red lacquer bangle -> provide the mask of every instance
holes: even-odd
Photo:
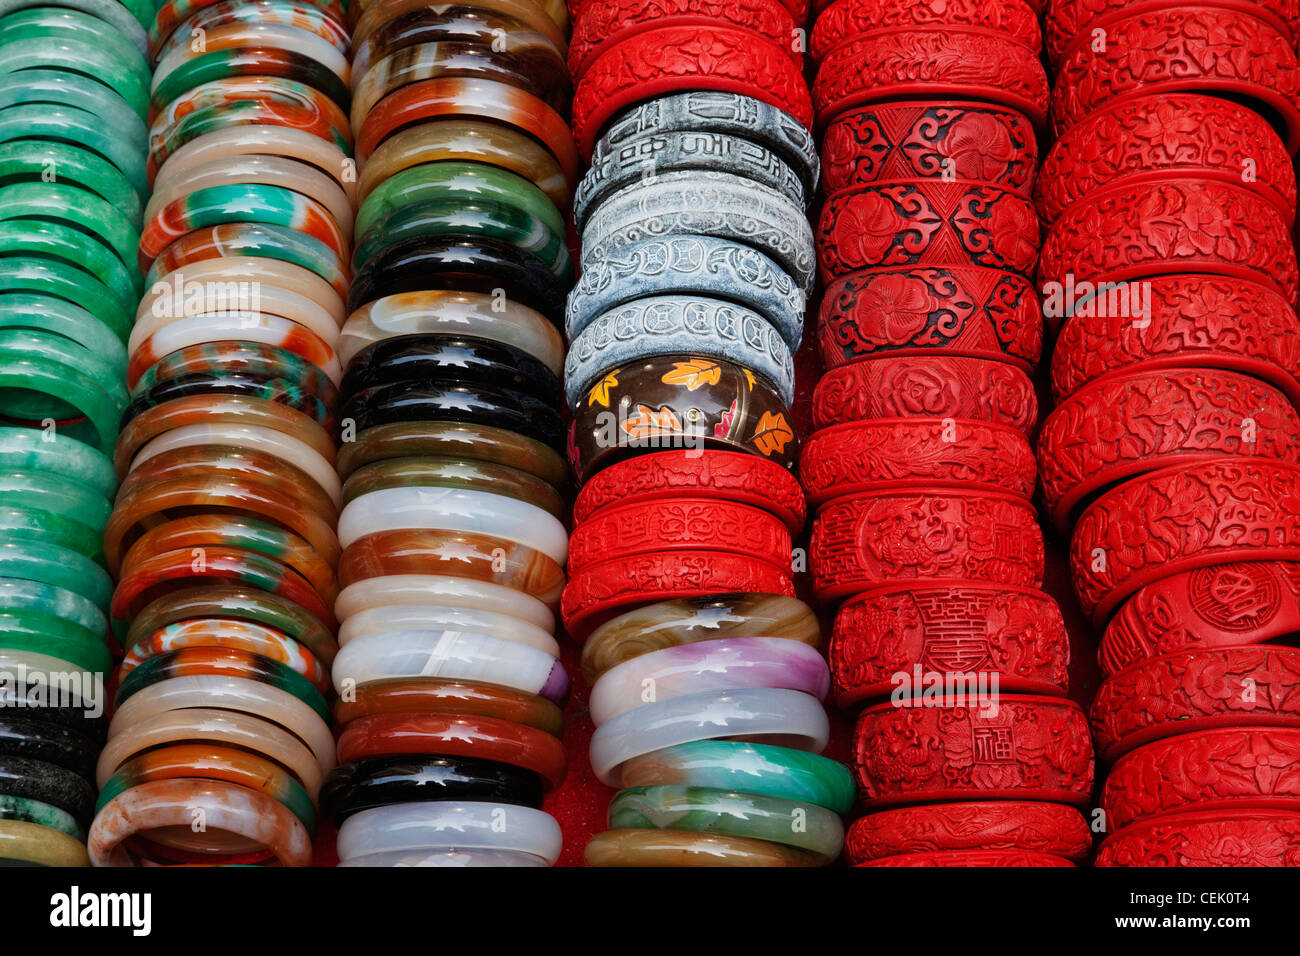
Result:
[[[1061,611],[1052,597],[1031,588],[964,582],[881,587],[846,601],[836,615],[829,652],[835,698],[841,709],[889,697],[905,677],[913,680],[918,668],[921,674],[997,674],[999,691],[1064,697],[1068,687],[1069,637]]]
[[[1008,107],[1026,115],[1036,126],[1044,124],[1049,96],[1046,74],[1036,54],[1007,35],[979,28],[946,26],[940,30],[886,29],[857,37],[832,50],[821,63],[811,93],[819,122],[825,123],[846,110],[865,103],[944,97],[981,100]]]
[[[1031,587],[1041,585],[1044,563],[1043,539],[1033,507],[1022,497],[992,492],[917,488],[837,499],[822,506],[814,523],[809,551],[814,591],[820,601],[830,601],[901,580],[931,581],[965,579]]]
[[[844,495],[859,494],[892,486],[943,486],[949,483],[1031,497],[1036,483],[1036,462],[1024,433],[1007,426],[969,420],[918,417],[897,419],[873,419],[829,427],[816,432],[803,449],[799,465],[799,479],[813,505]]]
[[[917,3],[892,3],[879,0],[835,0],[817,17],[810,39],[809,51],[815,60],[820,60],[839,45],[860,35],[890,28],[905,28],[944,31],[952,27],[981,27],[1004,35],[1024,45],[1036,57],[1041,49],[1042,37],[1036,12],[1020,0],[997,0],[990,2],[975,0],[946,0],[941,4]]]
[[[899,707],[889,702],[869,708],[859,716],[854,742],[854,769],[866,804],[871,807],[971,800],[1039,800],[1085,806],[1090,798],[1093,779],[1092,746],[1084,711],[1073,701],[1044,697],[1002,695],[981,705],[959,706],[949,698],[914,707]]]
[[[966,851],[946,851],[910,854],[883,858],[856,865],[866,867],[968,867],[991,868],[1016,867],[1074,867],[1074,863],[1064,858],[1050,854],[1021,850],[970,850]]]
[[[562,596],[561,609],[565,626],[570,635],[581,641],[594,628],[615,615],[641,605],[681,598],[740,593],[795,595],[790,574],[752,557],[718,552],[679,552],[669,551],[601,562],[572,575]]]
[[[595,59],[615,45],[638,34],[665,26],[690,26],[705,28],[728,24],[754,32],[787,51],[802,70],[802,52],[796,53],[794,39],[795,22],[788,9],[776,0],[595,0],[585,5],[581,16],[576,18],[568,52],[569,71],[575,80],[580,79]]]
[[[802,529],[806,515],[804,496],[797,480],[785,468],[759,456],[706,448],[695,455],[680,451],[663,451],[642,455],[613,464],[599,472],[583,485],[574,502],[573,517],[575,525],[581,525],[601,510],[621,504],[681,497],[724,499],[763,509],[779,517],[795,535]]]
[[[1259,114],[1243,105],[1208,95],[1188,93],[1144,96],[1118,101],[1090,114],[1065,132],[1051,149],[1038,175],[1036,187],[1037,209],[1048,225],[1060,217],[1071,204],[1097,190],[1120,181],[1156,183],[1172,178],[1216,179],[1246,187],[1276,206],[1289,223],[1296,213],[1296,177],[1287,151],[1277,134]]]
[[[1129,372],[1093,382],[1065,400],[1045,419],[1038,443],[1044,505],[1059,528],[1067,530],[1072,513],[1094,494],[1126,479],[1171,465],[1234,456],[1253,456],[1300,464],[1300,417],[1285,395],[1265,383],[1239,373],[1197,369],[1161,369]]]
[[[1223,6],[1178,5],[1128,16],[1123,13],[1096,22],[1092,28],[1105,30],[1104,50],[1094,52],[1093,35],[1079,36],[1061,59],[1052,96],[1052,124],[1059,135],[1111,100],[1139,95],[1202,91],[1262,105],[1279,120],[1279,131],[1293,154],[1300,145],[1300,111],[1295,103],[1300,83],[1296,54],[1290,39],[1269,22],[1246,11]]]
[[[791,566],[792,542],[790,532],[777,517],[751,506],[718,499],[684,497],[635,502],[605,509],[575,527],[570,539],[568,568],[571,574],[606,560],[662,551],[715,551],[749,555],[784,571]]]
[[[1091,723],[1099,755],[1111,763],[1135,748],[1163,738],[1222,727],[1300,727],[1300,649],[1257,645],[1192,650],[1146,659],[1103,681],[1091,709]]]
[[[553,788],[563,780],[566,769],[565,751],[559,739],[542,730],[499,718],[481,715],[457,715],[434,713],[399,713],[376,714],[359,717],[347,724],[339,736],[337,746],[338,762],[344,764],[363,759],[407,754],[474,757],[508,764],[536,772]]]
[[[1300,323],[1291,305],[1277,292],[1256,282],[1211,275],[1171,275],[1154,277],[1141,283],[1143,301],[1137,314],[1100,306],[1075,313],[1062,327],[1051,360],[1052,391],[1058,401],[1102,376],[1143,368],[1219,368],[1245,373],[1274,384],[1300,405]]]
[[[1300,813],[1277,810],[1242,810],[1232,809],[1169,814],[1127,827],[1109,837],[1099,849],[1094,865],[1099,867],[1300,867]]]
[[[973,267],[913,268],[870,269],[846,275],[827,286],[821,302],[818,346],[827,369],[860,359],[883,355],[902,355],[930,358],[936,353],[990,359],[1017,364],[1029,371],[1041,356],[1043,323],[1042,310],[1036,291],[1026,278],[1010,271]]]
[[[706,28],[696,26],[662,27],[641,33],[606,50],[595,59],[577,86],[573,110],[573,131],[582,155],[589,158],[602,127],[610,118],[631,104],[668,93],[692,90],[715,90],[749,96],[784,110],[806,127],[812,126],[812,106],[803,74],[784,49],[746,30],[721,24]]]
[[[1121,757],[1111,769],[1102,790],[1101,803],[1110,827],[1117,830],[1157,815],[1190,810],[1236,809],[1263,809],[1300,810],[1300,728],[1288,727],[1222,728],[1183,734],[1142,746]]]
[[[1097,191],[1070,207],[1052,226],[1043,243],[1037,274],[1046,300],[1050,301],[1052,289],[1082,282],[1130,283],[1168,273],[1203,272],[1262,282],[1280,290],[1290,302],[1295,300],[1300,279],[1289,227],[1275,206],[1245,187],[1216,180],[1170,179],[1155,184],[1122,182]]]
[[[853,186],[829,197],[822,208],[817,233],[819,271],[825,283],[860,269],[893,266],[976,266],[1030,274],[1038,257],[1039,223],[1031,202],[1022,195],[979,183],[936,180],[914,180]]]
[[[1075,588],[1083,608],[1100,628],[1120,603],[1150,582],[1196,568],[1240,560],[1300,560],[1300,466],[1256,458],[1241,457],[1172,467],[1133,479],[1101,496],[1083,512],[1076,525],[1071,544],[1070,563]]]
[[[1110,677],[1148,657],[1189,650],[1296,640],[1293,635],[1300,634],[1300,564],[1291,562],[1253,561],[1209,566],[1168,576],[1145,586],[1127,601],[1109,622],[1100,645],[1098,657],[1103,676]]]
[[[1014,365],[981,359],[948,356],[932,358],[923,363],[911,358],[893,356],[848,364],[827,372],[819,381],[813,396],[813,418],[816,428],[874,418],[925,417],[981,420],[1011,426],[1028,435],[1037,423],[1038,407],[1034,387],[1024,370]]]
[[[970,101],[935,100],[916,102],[888,102],[852,109],[838,116],[826,127],[821,144],[825,188],[828,194],[850,186],[876,181],[927,178],[978,181],[1028,195],[1034,178],[1038,151],[1034,127],[1023,114],[990,104]],[[932,9],[923,5],[906,5],[904,9]]]
[[[1093,839],[1086,820],[1077,809],[1062,804],[1024,801],[976,801],[898,808],[870,814],[855,821],[847,832],[845,850],[850,862],[857,864],[897,855],[951,851],[1023,851],[1049,854],[1077,861],[1088,855]]]

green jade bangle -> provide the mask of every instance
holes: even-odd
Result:
[[[107,615],[111,602],[113,585],[108,573],[91,559],[63,547],[39,541],[16,539],[6,534],[0,536],[0,576],[36,581],[71,591],[86,598]]]
[[[19,395],[24,402],[40,396],[64,409],[73,409],[73,414],[43,416],[40,420],[53,417],[61,434],[86,442],[102,451],[111,451],[115,445],[121,411],[93,380],[80,373],[21,352],[13,352],[0,347],[0,413]]]
[[[38,103],[6,106],[0,110],[0,141],[40,139],[86,147],[108,160],[126,177],[138,194],[146,187],[145,154],[133,148],[124,140],[113,135],[103,119],[84,109],[73,106]]]
[[[112,461],[106,456],[80,443],[57,434],[42,434],[29,429],[0,427],[0,468],[45,472],[89,486],[110,501],[115,495],[118,483]]]
[[[37,7],[48,7],[57,2],[57,7],[75,9],[105,22],[129,41],[145,57],[148,53],[148,37],[144,26],[128,10],[125,4],[114,0],[0,0],[0,18],[9,16],[16,11]]]
[[[17,329],[0,329],[0,353],[34,363],[43,363],[46,367],[59,366],[83,377],[116,408],[116,413],[120,415],[129,400],[124,384],[111,365],[89,351],[78,342],[41,330]],[[49,411],[19,395],[9,395],[0,406],[4,413],[16,418],[39,421],[50,415]],[[0,278],[5,273],[0,267]]]
[[[108,634],[108,622],[106,616],[88,599],[69,590],[35,581],[4,577],[0,582],[0,613],[29,612],[48,614],[73,624],[102,638]]]
[[[366,197],[357,214],[354,234],[359,237],[367,233],[374,222],[410,205],[433,199],[443,199],[470,202],[486,199],[512,205],[544,222],[550,229],[562,236],[566,234],[563,218],[550,198],[532,182],[512,171],[482,163],[445,160],[419,164],[402,170],[385,180]]]
[[[104,563],[102,551],[102,533],[66,516],[38,509],[24,508],[3,504],[0,508],[0,537],[7,537],[15,541],[26,540],[44,541],[71,550],[100,564]]]
[[[121,97],[142,120],[147,114],[149,96],[148,84],[132,71],[129,65],[114,59],[111,54],[98,45],[81,39],[67,38],[29,37],[0,45],[0,74],[39,68],[59,69],[83,75],[100,83]]]
[[[6,107],[28,103],[45,103],[76,107],[89,112],[99,118],[105,127],[114,131],[118,139],[137,153],[145,153],[148,145],[148,124],[127,105],[116,93],[90,78],[62,69],[33,68],[0,76],[0,104]],[[139,198],[147,198],[147,188]]]
[[[0,293],[0,329],[16,328],[49,332],[79,343],[90,352],[99,356],[124,379],[128,358],[124,342],[92,314],[81,307],[63,299],[47,295],[23,292]]]
[[[124,309],[122,301],[100,281],[78,267],[56,260],[25,256],[9,256],[0,259],[0,288],[31,293],[46,293],[57,296],[70,304],[81,305],[115,335],[121,336],[130,326],[130,312]]]
[[[488,200],[469,200],[442,198],[411,204],[393,211],[373,224],[366,234],[359,236],[352,262],[354,271],[391,244],[414,238],[462,236],[484,237],[503,241],[539,259],[565,285],[573,285],[574,270],[563,234],[555,232],[542,220],[509,204]]]
[[[123,213],[138,232],[142,224],[143,206],[137,192],[118,169],[109,162],[93,152],[63,143],[44,141],[19,140],[0,144],[0,184],[19,182],[40,182],[52,177],[57,181],[87,190],[99,196]]]
[[[0,499],[11,505],[48,511],[74,518],[102,532],[112,511],[109,501],[93,489],[76,481],[47,473],[0,468]]]
[[[150,78],[150,67],[145,55],[120,32],[104,29],[104,21],[98,17],[51,3],[44,6],[31,8],[0,17],[0,46],[26,38],[38,37],[62,40],[81,40],[101,47],[124,67],[130,70],[146,86]]]
[[[138,273],[132,276],[110,250],[84,233],[63,224],[29,219],[0,221],[0,254],[30,254],[38,257],[58,259],[64,263],[81,269],[108,288],[124,311],[129,311],[130,305],[138,300],[140,291],[135,284],[142,281]]]
[[[107,678],[112,666],[112,658],[102,637],[77,625],[49,614],[26,611],[9,610],[0,612],[0,648],[16,651],[43,654],[66,661],[78,669]]]
[[[819,755],[784,747],[738,741],[709,740],[682,744],[633,758],[624,764],[621,777],[628,787],[673,785],[737,791],[788,800],[814,803],[841,815],[848,814],[856,799],[856,784],[850,772],[838,762]]]
[[[820,805],[741,792],[700,787],[652,786],[625,789],[616,794],[609,807],[608,822],[611,829],[670,829],[758,839],[811,851],[827,864],[840,855],[844,834],[843,824],[837,815]]]
[[[36,799],[5,794],[0,796],[0,820],[19,820],[50,828],[66,834],[84,843],[85,834],[72,815],[65,810]]]
[[[85,190],[57,183],[17,183],[0,188],[0,220],[32,217],[65,221],[101,239],[115,252],[130,272],[135,272],[139,233],[124,214],[101,198]]]

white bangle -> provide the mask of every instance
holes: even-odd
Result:
[[[431,605],[395,605],[364,610],[350,617],[339,626],[338,643],[341,648],[355,639],[374,633],[403,630],[451,629],[491,635],[535,648],[554,657],[560,657],[561,647],[552,634],[535,625],[510,615],[481,609]]]
[[[555,819],[541,810],[501,803],[424,801],[389,805],[361,811],[350,816],[340,827],[337,838],[337,850],[340,862],[391,851],[425,849],[509,850],[542,858],[549,867],[558,860],[562,846],[562,833]]]
[[[513,850],[433,848],[429,849],[383,851],[340,861],[338,867],[427,867],[478,868],[545,867],[549,865],[544,858]]]
[[[340,593],[335,605],[335,615],[341,621],[345,621],[357,613],[373,608],[398,605],[447,606],[492,611],[517,617],[554,635],[556,622],[553,612],[541,601],[520,591],[493,583],[442,575],[392,575],[365,579],[349,585]]]

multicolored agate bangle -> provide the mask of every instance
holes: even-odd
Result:
[[[392,42],[391,34],[401,29],[419,29],[440,36],[446,35],[458,39],[479,39],[488,44],[501,31],[510,35],[526,30],[540,34],[555,46],[562,60],[569,14],[563,0],[543,0],[539,3],[530,3],[519,0],[497,0],[450,9],[430,8],[420,0],[401,0],[383,3],[367,0],[360,4],[353,35],[358,61],[355,68],[359,72],[362,68],[362,57],[369,47],[383,47],[381,41]]]
[[[336,603],[336,613],[343,622],[360,611],[393,605],[453,607],[504,613],[553,634],[555,630],[555,615],[543,602],[515,589],[462,577],[406,574],[366,579],[353,583],[341,592]]]
[[[567,505],[553,486],[528,472],[509,466],[473,459],[436,456],[423,456],[389,459],[370,463],[353,472],[343,486],[343,501],[348,502],[371,492],[402,487],[432,487],[457,488],[505,495],[543,509],[562,521],[567,517]]]
[[[604,623],[590,634],[582,648],[582,668],[588,683],[594,685],[603,674],[622,663],[659,650],[704,641],[752,637],[776,637],[817,647],[821,640],[820,625],[812,609],[796,598],[773,594],[725,594],[660,602],[629,611]]]
[[[238,23],[272,23],[280,25],[291,25],[310,32],[345,52],[348,45],[348,36],[342,13],[337,4],[319,5],[281,0],[271,0],[250,6],[238,0],[219,0],[194,11],[185,22],[191,29],[198,28],[208,29]],[[172,35],[160,38],[152,47],[151,57],[156,60],[170,48],[188,39],[184,33],[177,36],[173,31]]]
[[[338,763],[349,763],[366,758],[407,755],[469,756],[504,763],[540,774],[549,788],[557,787],[565,775],[566,761],[563,745],[558,738],[537,729],[492,717],[430,713],[391,713],[358,718],[344,728],[338,739]]]
[[[345,619],[339,631],[339,646],[364,636],[397,631],[442,630],[485,634],[532,647],[558,658],[561,650],[551,631],[511,614],[477,608],[435,604],[394,603],[380,605],[355,612]],[[390,577],[388,581],[401,581],[403,576]]]
[[[324,773],[311,751],[291,732],[267,720],[245,713],[196,706],[181,710],[161,712],[132,724],[128,733],[122,733],[107,741],[97,763],[95,778],[99,787],[104,787],[119,767],[136,755],[142,755],[164,746],[190,744],[225,745],[238,751],[258,754],[291,771],[314,801],[324,778]]]
[[[737,690],[747,688],[779,688],[798,690],[824,701],[830,687],[830,673],[820,651],[809,645],[782,638],[747,638],[740,637],[665,648],[624,662],[604,673],[592,688],[589,706],[592,722],[597,726],[645,704],[710,691]]]
[[[181,622],[161,629],[135,642],[128,648],[121,665],[120,676],[123,680],[142,664],[156,657],[180,650],[194,648],[229,648],[253,654],[285,665],[308,680],[322,695],[330,689],[329,675],[323,663],[302,644],[277,631],[254,623],[220,619],[200,619]]]
[[[103,807],[90,831],[87,848],[93,863],[98,866],[145,865],[150,859],[133,838],[148,840],[151,831],[174,830],[187,833],[195,818],[195,810],[201,811],[208,832],[235,834],[263,847],[283,866],[309,866],[311,859],[311,837],[304,825],[279,801],[243,786],[221,781],[182,778],[148,781],[118,794]],[[185,841],[182,848],[217,863],[222,857],[220,851],[210,852],[201,833],[197,838]]]
[[[85,833],[72,816],[65,811],[41,801],[20,797],[0,796],[0,821],[19,821],[50,828],[80,841],[84,841]],[[0,858],[13,859],[4,855],[0,844]]]
[[[563,836],[558,823],[550,815],[531,808],[508,804],[481,802],[461,803],[435,802],[397,804],[361,811],[348,818],[339,829],[337,847],[340,859],[344,861],[390,851],[445,848],[472,850],[511,850],[542,858],[550,866],[559,858]]]
[[[56,765],[88,779],[93,775],[100,743],[78,729],[46,720],[38,713],[27,715],[20,711],[13,713],[0,712],[0,755],[24,757]]]
[[[371,681],[418,676],[472,680],[504,685],[561,703],[567,699],[569,679],[559,659],[528,645],[490,635],[440,630],[411,630],[371,634],[356,638],[342,647],[333,664],[332,672],[334,687],[341,694]]]
[[[591,739],[590,753],[593,770],[601,781],[611,786],[621,786],[623,765],[634,758],[680,744],[729,737],[743,737],[752,742],[769,741],[814,752],[822,751],[828,739],[829,723],[824,709],[816,697],[794,690],[749,688],[724,692],[708,691],[644,705],[619,715],[597,728]]]
[[[225,781],[271,797],[293,813],[309,832],[316,828],[316,812],[312,798],[294,777],[271,760],[230,747],[204,743],[200,744],[174,744],[139,754],[123,763],[101,789],[97,804],[97,812],[123,792],[148,782],[181,778]]]
[[[608,813],[609,827],[616,829],[657,829],[682,830],[762,840],[806,850],[828,863],[840,855],[845,830],[838,815],[818,805],[768,797],[755,794],[695,787],[655,786],[623,789],[612,799]]]
[[[355,813],[387,805],[440,801],[501,803],[541,809],[543,797],[542,780],[536,773],[501,763],[472,757],[419,755],[368,759],[336,767],[327,778],[320,795],[321,812],[337,826]]]
[[[435,421],[393,423],[357,432],[354,441],[344,443],[338,455],[338,473],[345,479],[360,467],[389,458],[438,456],[459,457],[507,465],[529,472],[560,489],[568,483],[568,469],[560,455],[542,443],[508,431],[484,425],[469,425]]]
[[[294,388],[314,397],[324,406],[331,407],[337,402],[337,388],[319,367],[286,348],[242,340],[224,342],[209,347],[195,346],[169,353],[148,369],[136,383],[133,391],[137,395],[159,384],[175,380],[191,380],[206,376],[217,377],[223,372],[243,379],[280,380],[287,389]]]
[[[196,395],[236,395],[276,402],[301,412],[331,433],[337,432],[337,425],[333,419],[328,405],[318,396],[281,377],[248,375],[216,370],[172,377],[144,389],[138,389],[122,415],[122,423],[126,426],[136,415],[166,402]],[[273,456],[261,456],[278,462],[282,468],[283,463]]]
[[[193,50],[182,34],[178,42],[162,45],[155,61],[153,85],[157,88],[183,66],[218,53],[237,54],[245,50],[276,52],[291,52],[334,75],[346,92],[351,83],[351,71],[346,54],[333,43],[310,31],[296,26],[259,21],[250,23],[232,23],[205,30],[204,44]]]
[[[352,140],[346,114],[329,94],[343,93],[335,78],[316,69],[310,72],[325,82],[319,84],[279,75],[238,75],[270,64],[269,74],[283,67],[286,55],[301,62],[302,54],[260,48],[232,53],[212,52],[190,62],[154,87],[150,110],[150,146],[171,149],[176,142],[191,139],[202,129],[225,124],[228,117],[240,123],[261,113],[275,113],[277,122],[284,126],[286,117],[297,118],[286,125],[306,129],[343,147]],[[201,118],[196,121],[186,119],[196,113]],[[223,67],[233,68],[236,75],[230,75]]]
[[[61,766],[36,759],[6,755],[0,757],[0,795],[33,799],[49,804],[70,814],[82,828],[89,826],[94,810],[94,791],[90,784],[76,773]]]
[[[429,713],[491,717],[535,728],[559,739],[564,729],[563,713],[555,702],[502,685],[475,681],[422,677],[412,677],[373,681],[358,687],[350,699],[337,699],[334,708],[335,718],[340,725],[347,725],[363,717],[382,714]]]
[[[557,608],[565,580],[564,567],[540,552],[498,536],[419,529],[400,529],[365,535],[343,550],[339,565],[339,583],[343,587],[368,578],[407,573],[442,573],[481,580],[517,589],[538,599],[553,608]]]
[[[184,305],[163,299],[142,305],[127,348],[133,353],[152,338],[152,351],[160,357],[170,354],[162,351],[167,336],[186,334],[168,331],[172,325],[184,329],[188,321],[201,316],[217,327],[214,331],[228,336],[249,330],[244,340],[273,337],[277,333],[291,342],[283,350],[306,354],[319,369],[338,364],[333,348],[337,340],[340,323],[314,301],[295,292],[271,286],[264,288],[259,286],[227,287],[239,290],[223,301],[210,284],[201,294],[208,302],[196,302],[201,311],[194,313]],[[208,337],[208,341],[224,341]]]
[[[608,366],[574,407],[568,454],[580,481],[617,460],[648,449],[671,449],[688,458],[700,456],[706,449],[724,449],[762,456],[787,469],[793,467],[798,447],[786,404],[769,384],[744,366],[696,354],[659,355],[622,365]]]
[[[339,517],[338,532],[340,544],[345,548],[365,535],[408,528],[466,532],[505,538],[542,552],[562,566],[568,559],[568,535],[562,523],[551,514],[538,507],[505,495],[455,488],[414,487],[385,489],[360,496],[347,504]]]
[[[363,201],[389,179],[412,167],[450,161],[472,162],[514,173],[536,186],[558,208],[567,208],[571,189],[557,160],[546,148],[524,132],[483,120],[444,118],[395,132],[379,146],[364,165],[357,184],[358,195]]]
[[[41,866],[64,867],[88,867],[91,861],[80,838],[45,824],[15,819],[0,819],[0,859],[21,861]]]
[[[494,297],[486,293],[449,291],[405,293],[382,298],[367,304],[349,316],[342,329],[337,347],[340,360],[346,368],[355,356],[368,347],[389,338],[417,335],[462,335],[510,346],[540,361],[557,377],[562,373],[564,346],[560,334],[543,315],[525,306],[506,300],[503,311],[496,311]]]
[[[596,835],[587,845],[584,856],[586,865],[596,867],[616,866],[645,867],[713,867],[724,866],[777,867],[822,865],[824,861],[815,854],[766,840],[664,829],[627,829],[606,831]]]

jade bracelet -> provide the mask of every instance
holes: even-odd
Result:
[[[56,183],[18,183],[0,187],[0,219],[10,219],[30,216],[67,221],[106,242],[116,253],[130,273],[135,270],[139,234],[125,215],[106,201],[85,190]]]
[[[148,124],[114,92],[87,76],[62,69],[32,68],[0,76],[0,101],[5,107],[28,103],[46,103],[74,107],[87,111],[100,118],[104,126],[115,131],[119,139],[133,150],[142,154],[148,147]],[[138,198],[144,199],[148,191],[147,186],[139,190]]]
[[[0,576],[32,580],[71,591],[86,598],[102,611],[107,612],[111,603],[113,584],[107,572],[92,560],[60,546],[39,541],[16,539],[6,534],[0,536]]]
[[[0,820],[23,821],[56,830],[80,841],[84,840],[85,834],[74,818],[67,811],[35,799],[6,795],[0,797]]]
[[[145,186],[145,155],[121,138],[109,134],[101,117],[79,107],[44,103],[31,103],[0,108],[0,141],[23,139],[53,140],[85,146],[107,159],[125,176],[139,195]]]
[[[0,648],[44,654],[66,661],[75,669],[106,678],[112,667],[112,658],[102,638],[83,628],[54,616],[37,612],[7,610],[0,613]]]
[[[98,46],[123,68],[127,70],[142,84],[148,85],[150,73],[149,65],[143,53],[120,33],[114,30],[104,30],[104,20],[77,10],[50,6],[41,6],[0,16],[0,46],[30,38],[44,38],[57,41],[78,40]]]
[[[48,398],[55,408],[72,411],[48,416],[62,420],[58,427],[62,433],[86,442],[102,451],[112,451],[118,431],[118,419],[121,410],[96,382],[78,371],[30,355],[23,351],[12,351],[0,346],[0,388],[10,393],[31,393],[28,398]]]
[[[118,484],[111,462],[107,457],[83,444],[56,434],[47,435],[28,429],[0,427],[0,468],[12,468],[47,472],[89,486],[111,501]]]
[[[59,259],[66,264],[80,268],[108,288],[123,311],[129,312],[131,303],[138,298],[140,277],[138,273],[132,276],[107,247],[79,231],[59,223],[28,219],[18,219],[0,222],[0,254],[30,254],[38,257]]]
[[[77,342],[45,331],[9,328],[0,331],[0,351],[12,356],[21,354],[30,361],[54,364],[65,367],[85,377],[121,411],[129,398],[117,370]],[[6,401],[6,407],[17,410],[17,417],[24,417],[23,402]],[[39,417],[32,413],[31,418]]]
[[[13,540],[37,540],[55,544],[97,561],[102,561],[102,533],[78,521],[56,513],[30,508],[20,508],[9,505],[0,505],[0,537],[7,537]]]
[[[113,331],[84,308],[54,296],[22,292],[2,292],[0,296],[0,329],[19,328],[44,331],[62,336],[80,344],[115,369],[125,370],[128,359],[125,346]]]
[[[102,530],[111,512],[111,506],[108,500],[90,487],[68,478],[43,472],[2,468],[0,472],[0,495],[7,504],[47,511],[75,518],[92,527]]]
[[[124,340],[130,325],[130,312],[124,308],[124,302],[96,278],[78,267],[57,260],[26,256],[0,257],[0,288],[31,293],[46,293],[57,296],[70,304],[82,306],[108,329]]]
[[[25,610],[45,613],[72,623],[95,635],[106,635],[108,631],[107,617],[87,598],[72,591],[35,581],[15,578],[0,580],[0,613]]]
[[[126,4],[113,0],[59,0],[59,7],[75,9],[102,20],[123,36],[143,55],[148,54],[148,40],[145,28],[129,11]],[[15,11],[35,7],[48,7],[51,0],[0,0],[0,17],[7,17]]]
[[[31,37],[6,43],[0,50],[0,74],[40,68],[48,68],[84,74],[91,77],[121,97],[140,118],[146,117],[148,105],[148,84],[126,64],[117,61],[111,54],[95,43],[73,38],[55,39],[40,37]]]
[[[39,182],[52,175],[56,180],[96,194],[122,212],[137,231],[142,223],[142,208],[139,194],[116,167],[93,152],[58,142],[20,140],[0,144],[0,182]]]

